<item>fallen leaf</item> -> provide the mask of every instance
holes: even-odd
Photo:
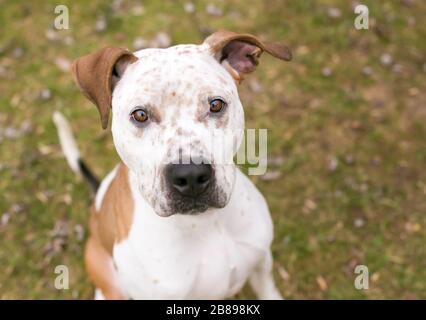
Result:
[[[280,276],[284,281],[288,281],[290,279],[290,275],[289,274],[285,269],[285,268],[280,265],[279,264],[277,269]]]
[[[325,279],[320,275],[316,277],[316,281],[321,291],[326,291],[328,289],[328,285]]]
[[[280,177],[281,177],[281,172],[279,171],[269,171],[267,172],[261,176],[261,180],[265,181],[269,181],[276,180]]]

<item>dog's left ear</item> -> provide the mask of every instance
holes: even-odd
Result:
[[[72,68],[76,82],[85,96],[93,103],[97,106],[100,116],[103,129],[107,129],[112,99],[112,92],[115,86],[122,76],[125,70],[129,64],[137,60],[137,57],[127,50],[123,48],[113,47],[106,47],[98,51],[79,58],[73,63]]]
[[[282,44],[273,42],[264,42],[254,35],[248,34],[240,34],[226,30],[222,30],[212,34],[207,38],[205,40],[203,44],[207,45],[217,61],[223,65],[237,82],[238,84],[244,79],[244,75],[255,70],[255,69],[258,64],[258,60],[263,52],[264,51],[277,58],[282,60],[289,61],[293,58],[290,49],[286,46]]]

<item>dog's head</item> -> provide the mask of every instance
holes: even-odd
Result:
[[[241,82],[245,74],[254,71],[261,53],[265,51],[282,60],[291,60],[290,50],[283,45],[262,42],[255,36],[224,31],[220,31],[211,35],[200,45],[180,45],[164,49],[146,49],[133,53],[121,48],[109,47],[77,59],[73,66],[76,81],[84,93],[99,109],[103,128],[107,127],[111,106],[112,110],[112,132],[115,146],[120,157],[137,179],[140,192],[160,216],[167,216],[177,213],[193,214],[205,211],[209,208],[220,208],[226,206],[232,192],[235,176],[235,166],[232,161],[243,137],[244,116],[236,85]]]

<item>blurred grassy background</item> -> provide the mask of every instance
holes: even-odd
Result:
[[[68,69],[72,59],[108,44],[131,48],[159,44],[200,43],[209,32],[222,28],[242,32],[250,32],[269,40],[281,40],[293,47],[294,59],[291,63],[279,63],[265,54],[257,71],[241,86],[240,95],[246,110],[247,128],[269,128],[269,173],[263,177],[252,177],[269,202],[275,225],[274,257],[276,282],[285,298],[342,299],[426,298],[426,124],[426,30],[425,25],[426,1],[362,1],[370,8],[370,30],[357,31],[353,26],[355,1],[235,1],[89,1],[32,1],[0,0],[0,186],[0,298],[92,298],[93,291],[84,271],[82,252],[88,222],[89,190],[69,169],[61,153],[51,118],[53,110],[60,110],[70,119],[83,154],[99,176],[104,176],[118,160],[108,131],[102,131],[96,110],[79,92]],[[54,269],[59,263],[70,267],[70,290],[59,291],[54,288]],[[370,272],[370,289],[362,291],[354,289],[354,267],[358,264],[368,265]],[[71,30],[53,30],[54,9],[59,4],[68,5]],[[247,288],[237,298],[254,297]]]

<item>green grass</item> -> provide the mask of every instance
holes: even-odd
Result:
[[[84,156],[101,177],[118,162],[109,131],[102,131],[96,110],[79,92],[70,73],[61,71],[54,62],[59,57],[72,59],[108,44],[131,47],[135,37],[152,38],[159,30],[169,33],[174,43],[200,43],[204,37],[201,30],[222,28],[253,33],[270,40],[283,40],[293,48],[294,60],[290,63],[280,63],[265,55],[256,73],[241,86],[240,95],[246,110],[247,128],[268,128],[269,157],[284,156],[284,163],[269,169],[281,172],[279,180],[265,181],[258,177],[251,177],[268,200],[275,224],[274,256],[276,281],[284,297],[290,299],[370,299],[411,298],[426,299],[426,128],[425,95],[426,29],[421,27],[426,11],[426,3],[417,0],[411,8],[400,1],[362,1],[370,8],[370,30],[357,31],[353,26],[354,12],[347,1],[251,1],[212,1],[225,12],[222,17],[214,17],[205,12],[206,1],[196,1],[194,15],[186,14],[180,1],[143,1],[145,12],[141,17],[129,14],[135,2],[125,0],[121,14],[116,15],[107,1],[60,1],[69,6],[71,30],[60,31],[61,38],[73,37],[72,45],[46,40],[45,31],[53,25],[55,1],[0,1],[0,66],[7,71],[0,74],[0,128],[20,128],[25,121],[31,126],[22,136],[0,140],[0,216],[11,218],[0,227],[0,298],[90,299],[94,291],[85,275],[82,255],[84,240],[78,239],[75,226],[82,225],[87,230],[90,200],[88,187],[71,173],[61,153],[51,118],[53,110],[61,110],[71,121]],[[362,291],[354,289],[354,267],[358,264],[368,265],[370,273],[370,289]],[[54,289],[54,267],[59,264],[68,265],[70,272],[70,290]],[[95,17],[105,15],[109,22],[105,33],[94,32]],[[52,231],[59,220],[65,223],[65,236],[55,236]],[[339,7],[342,16],[334,20],[327,15],[328,7]],[[383,66],[379,57],[388,52],[393,58],[393,66]],[[47,87],[53,95],[47,102],[39,97],[39,92]],[[262,91],[256,94],[250,88],[250,80],[262,83]],[[16,47],[25,50],[21,58],[13,57]],[[247,288],[237,298],[254,297]],[[367,77],[361,70],[368,66],[373,73]],[[322,71],[327,66],[333,73],[326,78]],[[335,170],[330,170],[330,159],[338,161]],[[318,279],[323,279],[327,285],[320,288]]]

